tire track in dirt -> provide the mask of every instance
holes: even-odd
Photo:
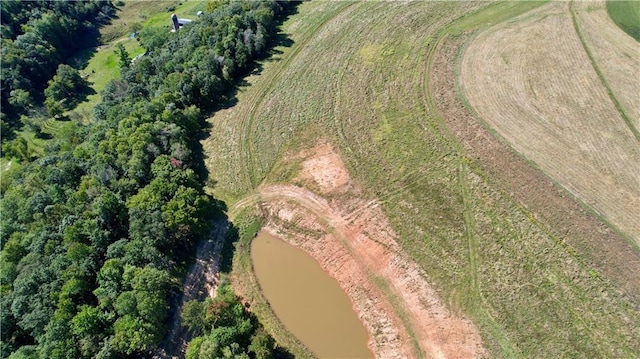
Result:
[[[424,57],[426,63],[421,74],[420,93],[424,106],[430,117],[426,119],[433,132],[437,135],[439,140],[451,147],[459,162],[458,181],[464,204],[464,211],[463,215],[465,235],[468,241],[469,264],[470,268],[468,269],[471,279],[471,287],[469,293],[478,301],[476,314],[492,327],[491,333],[500,344],[502,350],[515,357],[516,351],[511,342],[500,328],[491,314],[486,310],[489,306],[481,304],[483,300],[479,283],[477,271],[478,266],[477,241],[473,234],[476,228],[469,202],[471,198],[469,191],[470,185],[467,178],[467,169],[464,156],[465,150],[462,143],[455,140],[456,136],[449,128],[433,97],[428,94],[432,91],[431,74],[434,69],[434,63],[442,45],[449,37],[450,25],[442,29],[432,44],[428,46]]]
[[[424,120],[425,126],[428,126],[439,141],[449,147],[451,151],[445,156],[454,155],[459,163],[457,179],[464,206],[464,230],[468,245],[469,266],[468,270],[470,281],[470,287],[467,294],[471,295],[478,303],[474,306],[478,315],[492,327],[492,334],[500,343],[502,350],[514,356],[516,351],[508,339],[499,327],[490,313],[486,310],[488,306],[484,305],[478,278],[478,263],[477,239],[474,235],[477,229],[471,211],[471,196],[469,192],[470,185],[468,181],[468,160],[465,156],[465,150],[462,144],[456,140],[455,134],[449,129],[443,116],[439,110],[434,97],[429,95],[433,86],[430,74],[432,73],[436,56],[439,52],[443,43],[447,40],[450,35],[452,28],[458,20],[454,20],[439,31],[434,38],[425,43],[423,59],[425,64],[419,73],[420,77],[418,81],[420,90],[420,96],[425,113]],[[491,4],[484,9],[478,11],[489,9]]]
[[[458,183],[462,197],[463,205],[464,208],[463,217],[465,228],[465,236],[468,242],[469,270],[469,275],[471,283],[470,291],[473,298],[481,299],[478,277],[478,266],[477,239],[475,234],[476,226],[472,211],[473,205],[468,182],[468,169],[464,163],[460,163],[458,171]]]

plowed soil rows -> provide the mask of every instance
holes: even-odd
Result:
[[[640,242],[640,222],[637,210],[640,206],[640,144],[613,103],[582,45],[573,25],[568,3],[550,3],[520,21],[503,23],[480,34],[468,47],[461,64],[461,80],[468,100],[480,116],[516,149],[534,162],[576,196],[588,204],[636,242]],[[591,19],[585,16],[584,29],[593,25]],[[623,93],[634,90],[634,85],[628,89],[616,88]],[[618,58],[624,58],[623,53],[613,53]],[[588,29],[589,34],[601,29]],[[633,72],[623,75],[633,78]],[[608,49],[612,51],[616,49],[612,44]],[[628,97],[637,96],[629,92]]]

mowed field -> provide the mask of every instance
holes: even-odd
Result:
[[[463,2],[311,2],[301,4],[283,27],[284,42],[238,92],[237,103],[211,117],[211,134],[203,143],[211,179],[218,183],[210,190],[239,214],[269,189],[269,210],[261,213],[266,216],[289,208],[274,208],[278,194],[272,185],[304,187],[335,207],[336,213],[348,212],[351,220],[361,212],[345,210],[348,203],[370,204],[383,212],[402,251],[425,272],[427,281],[452,315],[470,319],[478,328],[487,357],[532,358],[591,357],[624,358],[640,356],[640,285],[634,273],[640,272],[640,258],[636,248],[571,198],[570,194],[554,181],[565,184],[541,165],[550,178],[496,139],[461,100],[468,90],[465,60],[477,42],[505,26],[532,23],[540,13],[551,12],[545,19],[569,18],[568,28],[562,20],[549,31],[574,31],[567,4],[548,5],[538,2],[475,3]],[[305,167],[300,152],[311,151],[324,143],[329,143],[355,183],[352,190],[326,194],[300,178]],[[612,100],[593,69],[594,78],[584,77],[585,86],[596,85],[595,98],[580,100],[600,111],[608,111],[620,121],[615,134],[629,141],[627,147],[638,148],[636,139],[613,103],[609,108],[600,103]],[[235,259],[245,264],[236,276],[250,279],[233,284],[249,298],[259,297],[247,258],[248,246],[238,245]],[[279,342],[297,346],[270,312],[259,311]],[[566,60],[565,47],[546,54],[557,62],[572,61],[575,68],[592,65],[583,50],[581,59]],[[409,320],[405,332],[413,336],[412,357],[429,357],[430,353],[417,338]],[[574,140],[575,133],[541,133],[535,138],[551,137],[545,142]],[[379,284],[397,308],[402,302],[393,300],[395,288],[384,282]],[[255,230],[250,219],[240,216],[239,227]],[[502,85],[503,73],[484,80]],[[549,83],[537,92],[558,91]],[[464,93],[456,78],[461,71],[464,79]],[[303,230],[293,222],[287,229],[292,232]],[[569,43],[563,32],[555,37]],[[330,162],[317,169],[330,171]],[[408,311],[396,308],[398,318]],[[282,201],[297,203],[282,194]],[[565,85],[566,77],[553,80]],[[477,111],[486,122],[485,114],[477,106]],[[592,146],[590,137],[581,143]],[[498,96],[487,91],[486,98]],[[630,171],[625,179],[635,179]],[[448,331],[443,327],[443,343]]]
[[[502,24],[482,33],[469,46],[461,66],[461,79],[467,98],[479,115],[517,150],[533,161],[581,200],[587,203],[633,240],[640,244],[640,135],[637,130],[640,119],[640,44],[617,27],[608,17],[604,3],[551,3],[517,21]]]
[[[626,35],[613,21],[607,12],[605,0],[596,2],[574,2],[571,7],[577,28],[585,49],[591,57],[592,64],[598,73],[614,101],[624,119],[630,122],[631,129],[638,139],[638,130],[640,130],[640,73],[640,43],[630,36]],[[640,4],[636,3],[635,7],[640,9]],[[640,22],[640,13],[636,17]]]

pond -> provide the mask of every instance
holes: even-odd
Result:
[[[305,252],[261,230],[250,246],[254,270],[263,293],[277,316],[287,329],[320,358],[373,358],[372,352],[367,348],[368,335],[363,325],[357,316],[348,297],[335,280],[324,271],[314,259]]]

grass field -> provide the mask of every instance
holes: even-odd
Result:
[[[596,51],[587,52],[574,28],[568,4],[553,4],[545,7],[528,19],[512,24],[504,24],[482,34],[469,46],[462,64],[462,80],[469,101],[480,115],[518,150],[571,191],[574,195],[587,203],[635,241],[640,243],[640,225],[636,210],[640,205],[640,139],[635,126],[614,95],[623,95],[635,115],[639,87],[631,75],[634,68],[640,69],[637,57],[628,59],[612,46]],[[579,13],[579,29],[588,29],[591,47],[600,49],[598,43],[612,44],[594,34],[607,34],[604,26],[588,26],[597,24],[584,10]],[[610,88],[600,69],[599,63],[604,63],[608,74],[619,72],[611,83],[627,85]],[[619,65],[627,64],[627,72]]]
[[[109,25],[101,29],[101,36],[103,43],[108,43],[129,35],[137,26],[152,27],[164,26],[169,30],[170,22],[170,16],[173,12],[179,17],[183,17],[195,19],[198,11],[203,10],[206,5],[206,1],[190,0],[192,1],[185,0],[181,1],[175,0],[153,1],[126,0],[123,6],[118,7],[117,16]]]
[[[480,36],[498,22],[510,25],[528,21],[536,16],[531,10],[544,4],[513,2],[493,4],[481,9],[478,4],[457,2],[361,3],[303,2],[282,29],[294,43],[263,63],[261,73],[250,77],[237,96],[238,104],[211,117],[211,136],[203,142],[211,177],[219,182],[212,192],[231,205],[251,193],[260,184],[289,183],[297,170],[297,163],[285,160],[302,149],[314,147],[321,138],[334,144],[367,199],[378,199],[404,249],[424,270],[449,306],[466,314],[478,325],[490,356],[523,358],[538,357],[627,357],[637,355],[640,349],[632,339],[639,334],[637,286],[621,289],[622,278],[593,266],[593,259],[564,240],[572,233],[560,233],[554,222],[536,214],[528,203],[522,203],[502,186],[504,173],[488,172],[483,162],[459,142],[459,135],[442,116],[442,105],[431,91],[437,63],[458,63],[461,50],[440,58],[447,43],[463,39],[462,50],[478,30]],[[549,185],[557,197],[568,197],[565,191]],[[551,53],[550,57],[565,59],[567,52]],[[590,64],[586,55],[577,65]],[[602,102],[608,101],[608,94],[602,89]],[[570,16],[566,24],[566,31],[572,31]],[[620,116],[612,105],[611,116]],[[516,61],[505,56],[500,62]],[[637,252],[630,253],[637,263]]]
[[[616,1],[607,1],[607,11],[614,22],[622,29],[637,41],[640,41],[640,2],[636,1],[625,1],[620,0]]]
[[[81,72],[89,82],[95,93],[88,96],[87,100],[77,106],[80,111],[91,110],[101,99],[100,93],[110,80],[120,78],[120,70],[118,48],[115,43],[122,44],[129,55],[132,58],[145,52],[136,39],[132,38],[123,38],[111,44],[101,46],[96,49],[88,49],[87,51],[92,53],[87,65]]]
[[[636,81],[640,74],[640,42],[627,36],[615,25],[607,14],[605,1],[587,3],[583,2],[573,2],[571,8],[575,27],[594,68],[608,92],[611,99],[635,136],[640,142],[640,103],[638,96],[640,92],[640,81]],[[640,16],[636,21],[640,28]],[[640,8],[640,2],[636,2],[636,7]]]

